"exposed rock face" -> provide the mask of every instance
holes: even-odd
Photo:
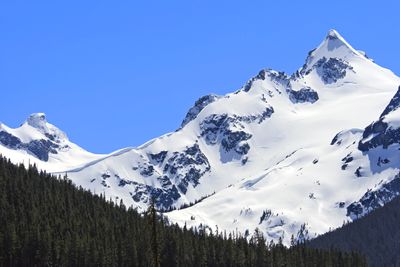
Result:
[[[161,187],[157,187],[144,184],[145,183],[140,183],[123,178],[116,174],[115,173],[114,177],[118,182],[118,187],[123,187],[127,186],[134,189],[130,193],[132,198],[135,202],[148,203],[154,198],[157,208],[161,209],[166,209],[172,207],[173,205],[181,196],[176,186],[171,183],[170,179],[166,176],[160,176],[156,178],[160,183]],[[102,182],[103,186],[108,186],[106,180],[113,176],[107,174],[102,176],[103,181]],[[94,181],[95,179],[91,180]]]
[[[4,131],[0,131],[0,143],[9,148],[15,150],[21,149],[26,151],[30,153],[39,159],[43,161],[48,161],[49,157],[49,153],[58,154],[57,149],[61,147],[56,143],[50,140],[41,139],[39,140],[33,140],[28,143],[23,143],[19,138],[12,135]]]
[[[398,116],[389,117],[400,107],[400,88],[396,93],[380,116],[378,121],[372,123],[365,128],[361,141],[358,144],[358,149],[369,156],[370,160],[375,159],[371,164],[371,171],[381,171],[387,168],[387,166],[392,164],[391,159],[396,161],[397,157],[398,149],[396,146],[390,147],[393,145],[400,145],[400,129],[396,123],[393,124],[392,119],[396,120]],[[354,219],[362,216],[377,208],[382,206],[400,194],[400,174],[398,174],[389,182],[381,185],[376,189],[367,191],[359,201],[355,202],[348,206],[347,211],[348,216]],[[356,173],[360,173],[360,166],[356,171]]]
[[[385,204],[389,202],[396,197],[400,195],[400,174],[397,174],[393,180],[383,185],[375,190],[371,190],[365,193],[360,200],[351,204],[347,208],[347,216],[349,216],[353,219],[359,218],[367,214],[373,210],[380,207],[384,206]]]
[[[360,151],[366,152],[381,145],[385,149],[392,144],[400,142],[400,130],[395,130],[388,128],[388,124],[380,120],[373,123],[366,128],[363,135],[363,140],[360,141],[358,147]],[[368,139],[371,135],[373,138]]]
[[[346,158],[345,156],[342,160],[343,163],[341,167],[342,170],[346,170],[346,169],[348,166],[354,159],[351,155],[351,153],[347,155],[346,154]]]
[[[175,201],[179,199],[181,196],[177,189],[175,185],[174,185],[169,188],[157,188],[147,185],[135,182],[130,183],[135,187],[134,191],[130,193],[132,197],[132,199],[136,202],[149,203],[152,197],[156,200],[156,204],[157,208],[161,209],[165,209],[171,207]]]
[[[21,146],[22,142],[19,138],[12,135],[4,131],[0,131],[0,143],[7,147],[7,148],[14,149],[19,149]]]
[[[252,78],[244,85],[243,90],[243,91],[248,92],[249,92],[252,87],[254,82],[257,80],[265,80],[266,76],[266,74],[268,70],[261,70],[256,76]]]
[[[168,152],[164,151],[152,154],[148,154],[148,160],[142,158],[132,169],[137,172],[146,179],[150,179],[152,185],[137,182],[121,178],[117,173],[115,176],[120,187],[129,186],[133,189],[130,193],[132,198],[135,202],[147,203],[153,197],[156,201],[156,205],[161,209],[166,209],[171,208],[180,197],[187,192],[189,186],[195,187],[200,184],[201,177],[211,170],[211,166],[207,158],[201,150],[198,144],[196,143],[191,146],[186,147],[183,151]]]
[[[335,83],[339,80],[344,78],[345,77],[348,70],[353,70],[353,69],[348,63],[341,59],[333,58],[326,59],[324,56],[323,58],[319,60],[315,66],[317,72],[325,84],[330,84]]]
[[[308,75],[315,70],[318,75],[325,84],[333,84],[346,77],[348,71],[354,72],[353,68],[347,60],[349,58],[356,56],[358,57],[362,55],[354,50],[335,30],[331,30],[321,45],[316,49],[314,49],[309,52],[303,67],[292,75],[291,79],[298,80]]]
[[[249,92],[251,89],[255,81],[260,80],[264,80],[268,79],[275,83],[276,84],[284,85],[285,86],[288,84],[289,78],[287,74],[283,72],[273,71],[275,70],[269,69],[262,69],[257,75],[252,78],[243,86],[242,90],[245,92]]]
[[[140,167],[140,174],[143,176],[148,177],[153,175],[154,173],[154,166],[152,165],[146,164],[142,164],[144,165]]]
[[[194,105],[187,113],[185,118],[181,124],[181,127],[183,127],[191,121],[195,119],[200,112],[208,105],[214,102],[218,99],[221,98],[220,96],[212,94],[210,94],[202,97],[196,101]]]
[[[296,80],[296,75],[289,76],[283,72],[279,72],[268,69],[260,71],[258,75],[249,80],[243,88],[243,91],[248,92],[252,87],[255,81],[268,79],[277,85],[281,86],[285,88],[290,100],[294,103],[307,103],[305,102],[313,103],[319,100],[318,93],[309,87],[307,86],[298,90],[293,90],[291,85],[291,81]],[[277,92],[281,93],[280,91]]]
[[[49,140],[45,140],[41,139],[42,140],[34,140],[25,145],[24,145],[27,151],[31,152],[33,154],[38,158],[43,161],[48,161],[49,157],[49,153],[56,154],[58,153],[57,150],[59,147],[59,145]]]
[[[396,110],[400,107],[400,85],[398,89],[398,90],[385,109],[381,115],[380,118],[382,118],[387,115],[391,112],[395,111]]]
[[[162,164],[164,161],[168,153],[168,151],[162,151],[156,154],[149,154],[150,157],[152,161],[153,161],[157,164]]]
[[[305,87],[297,91],[293,90],[288,90],[290,100],[294,103],[307,103],[305,102],[313,103],[319,100],[319,98],[318,93],[309,87]]]
[[[186,148],[186,150],[180,153],[175,151],[172,156],[168,160],[163,170],[166,175],[172,180],[177,181],[178,187],[181,192],[185,194],[190,183],[195,188],[199,183],[200,178],[207,172],[210,171],[211,167],[208,160],[199,147],[197,143],[192,146]]]
[[[304,65],[300,72],[296,73],[295,78],[300,78],[301,76],[305,76],[309,74],[314,70],[315,70],[325,84],[330,84],[335,83],[339,80],[345,78],[348,71],[353,71],[353,67],[346,61],[340,58],[329,58],[323,57],[317,61],[313,66],[309,67],[306,65]],[[311,54],[308,56],[312,58]],[[310,53],[312,54],[312,50]],[[310,59],[307,60],[310,61]]]
[[[400,104],[400,86],[399,89],[381,115],[378,121],[374,122],[365,128],[363,135],[363,139],[359,142],[358,147],[362,152],[366,152],[374,148],[382,146],[386,150],[391,144],[400,144],[400,128],[391,126],[389,121],[386,120],[386,118],[390,113],[395,111],[399,108]]]
[[[249,144],[246,141],[250,139],[253,136],[244,130],[245,126],[241,122],[243,118],[236,116],[229,116],[226,114],[213,114],[204,119],[200,126],[201,132],[201,136],[205,139],[207,143],[211,145],[220,144],[223,149],[223,152],[229,152],[234,151],[239,155],[243,155],[247,154],[250,148]]]
[[[233,116],[237,121],[247,123],[256,123],[260,124],[261,123],[268,118],[270,118],[274,112],[274,110],[272,107],[268,106],[269,107],[266,107],[264,111],[259,114],[255,115],[240,116],[234,115],[236,116]]]

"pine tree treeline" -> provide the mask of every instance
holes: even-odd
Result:
[[[81,188],[76,188],[67,178],[57,178],[43,172],[39,173],[35,167],[16,166],[0,156],[0,266],[126,266],[167,267],[179,266],[183,267],[210,266],[220,267],[231,266],[366,266],[364,258],[354,253],[343,253],[336,250],[325,250],[313,249],[300,245],[289,249],[279,244],[266,245],[266,241],[260,231],[256,231],[250,241],[243,237],[230,234],[206,234],[205,228],[195,229],[180,228],[176,225],[169,224],[166,220],[158,216],[152,205],[148,213],[142,214],[131,208],[127,209],[123,204],[117,205],[106,200],[104,196],[96,196]]]

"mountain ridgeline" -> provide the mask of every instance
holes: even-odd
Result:
[[[158,216],[154,205],[150,205],[149,211],[140,215],[134,208],[127,209],[122,203],[118,205],[106,200],[104,195],[97,196],[81,188],[75,187],[69,179],[53,176],[39,171],[33,165],[27,169],[22,165],[16,166],[1,156],[0,161],[0,266],[117,266],[131,266],[162,267],[175,266],[213,266],[217,267],[252,266],[366,266],[364,257],[352,252],[343,253],[337,250],[327,250],[311,249],[301,245],[289,249],[280,244],[267,243],[261,232],[257,230],[249,241],[241,235],[224,232],[211,233],[208,228],[187,229],[169,223],[163,218]]]
[[[341,226],[344,221],[351,221],[362,217],[400,194],[399,178],[400,162],[398,155],[400,140],[399,78],[393,72],[378,65],[363,52],[355,49],[335,30],[330,30],[321,43],[307,54],[304,64],[292,74],[265,68],[237,89],[225,95],[212,94],[199,98],[189,110],[177,130],[154,139],[138,147],[129,147],[104,155],[93,154],[72,143],[62,131],[48,122],[43,113],[32,114],[19,128],[12,128],[0,123],[0,153],[10,158],[13,163],[37,164],[38,169],[61,175],[66,173],[73,183],[94,193],[106,195],[117,204],[122,199],[126,206],[137,208],[139,213],[146,212],[153,198],[157,209],[166,211],[163,216],[183,227],[206,225],[214,231],[223,229],[229,232],[252,233],[257,228],[270,240],[290,245],[292,235],[297,240],[314,237]]]

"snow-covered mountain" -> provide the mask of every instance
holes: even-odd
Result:
[[[47,122],[45,114],[41,113],[34,113],[28,117],[26,121],[19,127],[14,129],[0,123],[0,154],[10,158],[12,162],[17,163],[35,164],[40,168],[51,172],[64,171],[84,163],[103,157],[105,155],[95,155],[70,142],[65,133],[53,125]]]
[[[178,208],[166,214],[172,221],[190,226],[202,224],[229,231],[251,232],[257,227],[265,233],[268,239],[281,239],[288,244],[292,234],[299,239],[311,237],[342,225],[343,221],[352,220],[387,202],[400,193],[400,161],[398,155],[400,136],[400,94],[397,90],[400,84],[400,79],[390,71],[377,65],[362,52],[354,49],[335,31],[331,30],[321,44],[309,54],[302,68],[291,75],[267,69],[261,71],[240,89],[224,96],[210,95],[200,98],[190,110],[178,130],[150,141],[140,147],[123,149],[108,155],[93,155],[70,143],[60,131],[44,121],[45,128],[28,121],[16,130],[2,125],[0,129],[0,153],[20,161],[22,155],[38,162],[40,167],[56,172],[66,172],[75,183],[114,200],[143,209],[149,202],[150,197],[155,197],[159,209]],[[30,145],[33,141],[45,147],[44,152],[37,153]],[[32,115],[32,120],[43,121],[40,114]]]

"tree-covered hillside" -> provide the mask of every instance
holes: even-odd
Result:
[[[400,198],[398,197],[389,203],[365,216],[334,231],[325,234],[309,242],[310,247],[323,249],[332,247],[346,251],[358,251],[367,256],[368,266],[400,266],[400,204]]]
[[[365,266],[365,259],[356,253],[344,253],[334,250],[320,250],[298,246],[288,249],[280,245],[268,245],[260,231],[256,231],[250,242],[238,234],[220,233],[206,233],[206,229],[183,229],[169,223],[155,212],[154,207],[150,207],[148,214],[139,214],[133,209],[127,209],[122,203],[118,205],[106,201],[105,196],[96,196],[81,188],[77,188],[66,178],[59,178],[40,172],[34,167],[15,166],[5,159],[0,157],[0,266],[183,266],[355,266]]]

